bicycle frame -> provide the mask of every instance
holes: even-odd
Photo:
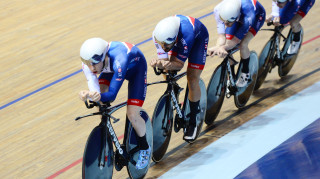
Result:
[[[233,54],[237,52],[239,50],[237,46],[236,47],[228,51],[228,54],[224,59],[222,63],[223,64],[222,71],[224,75],[226,69],[230,81],[231,89],[231,91],[230,89],[231,95],[230,93],[225,96],[228,98],[230,98],[237,90],[235,79],[234,69],[233,70],[230,68],[235,68],[233,64],[232,67],[231,67],[230,62],[230,60],[234,61],[232,62],[236,64],[239,63],[233,58]],[[220,95],[220,91],[217,90],[217,94],[215,95]],[[221,78],[219,82],[224,81],[224,78]],[[219,89],[219,85],[217,88]],[[219,83],[222,84],[224,83]]]
[[[113,143],[116,149],[122,158],[126,160],[131,162],[134,166],[137,163],[131,159],[130,156],[126,156],[125,152],[123,150],[116,134],[112,125],[109,118],[113,119],[113,123],[115,123],[121,120],[110,115],[119,109],[127,105],[127,101],[114,106],[110,107],[110,104],[105,105],[101,105],[97,103],[92,102],[89,106],[87,102],[85,102],[87,108],[93,108],[94,106],[98,106],[99,108],[99,112],[93,113],[91,114],[78,117],[74,120],[78,120],[82,118],[97,115],[102,115],[101,119],[101,123],[98,125],[102,125],[103,127],[102,145],[100,146],[104,147],[100,150],[101,152],[99,155],[99,167],[101,168],[105,166],[105,156],[106,137],[108,136],[112,139],[112,143]]]
[[[166,92],[170,97],[169,100],[170,100],[170,98],[173,103],[173,110],[175,110],[178,115],[178,116],[180,119],[184,119],[184,115],[183,113],[184,109],[180,107],[178,96],[179,93],[183,88],[180,87],[177,83],[178,80],[185,76],[186,76],[186,72],[180,73],[181,74],[176,74],[176,72],[170,72],[172,71],[167,72],[163,72],[163,70],[158,69],[154,68],[156,75],[165,74],[166,76],[166,80],[146,84],[148,85],[152,85],[155,84],[166,83],[168,84]],[[167,125],[165,122],[165,120],[163,120],[162,123],[162,129],[167,129]],[[168,115],[168,110],[170,110],[166,108],[165,113],[165,115]],[[170,105],[166,105],[167,108]],[[170,132],[167,130],[166,130],[167,131],[166,133]],[[170,101],[166,101],[169,102],[171,102]]]
[[[278,60],[283,60],[284,58],[282,52],[281,54],[280,45],[280,37],[282,37],[284,42],[285,41],[288,39],[282,34],[283,29],[287,26],[281,25],[282,26],[277,26],[273,29],[262,29],[260,30],[269,31],[273,31],[274,33],[270,39],[272,40],[272,42],[271,47],[275,47],[276,49],[276,56]],[[268,23],[268,27],[270,25],[272,25]],[[277,64],[273,64],[274,67]]]

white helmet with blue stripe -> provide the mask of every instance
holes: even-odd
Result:
[[[221,19],[225,21],[232,22],[234,22],[238,17],[240,13],[241,4],[241,0],[223,0],[220,6],[219,13]]]
[[[83,43],[80,49],[80,56],[82,61],[87,64],[96,64],[102,61],[104,61],[106,53],[108,49],[108,42],[100,38],[90,38]]]
[[[180,26],[180,18],[179,18],[175,16],[171,16],[161,20],[156,26],[153,34],[155,39],[160,42],[164,42],[167,44],[172,44],[176,39],[177,38]]]

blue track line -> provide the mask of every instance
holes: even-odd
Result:
[[[81,72],[83,70],[81,69],[77,71],[70,74],[55,81],[38,89],[27,94],[6,104],[2,106],[0,106],[0,110],[1,110],[7,107],[24,99],[32,95],[45,89],[58,83],[75,75]],[[139,46],[147,42],[152,40],[152,38],[147,39],[135,45],[138,46]],[[204,18],[213,14],[213,12],[211,12],[198,18],[199,19],[200,19]]]
[[[49,87],[71,77],[75,75],[76,74],[80,73],[83,70],[79,70],[77,71],[72,73],[53,82],[38,89],[23,96],[2,106],[0,107],[0,111],[1,110],[19,101],[32,95]]]

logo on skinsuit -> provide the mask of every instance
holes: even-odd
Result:
[[[180,54],[178,55],[182,58],[186,58],[188,57]]]
[[[139,101],[135,100],[131,100],[132,103],[139,104]]]
[[[227,34],[226,35],[226,39],[227,39],[231,40],[233,37],[233,35]]]
[[[189,65],[193,68],[200,69],[200,66],[192,64]]]

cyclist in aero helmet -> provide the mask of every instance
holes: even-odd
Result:
[[[153,32],[153,40],[157,49],[158,58],[152,60],[150,64],[152,67],[156,67],[167,70],[181,70],[188,57],[187,79],[190,92],[188,98],[190,102],[190,115],[189,125],[184,134],[184,140],[189,141],[194,141],[198,129],[196,124],[197,118],[199,118],[200,109],[199,105],[201,94],[199,83],[200,79],[200,75],[204,67],[206,60],[207,45],[208,43],[209,37],[207,29],[199,20],[192,17],[180,15],[163,18],[156,26]]]
[[[279,26],[277,25],[290,23],[291,29],[292,27],[293,36],[293,40],[290,45],[287,52],[289,54],[293,54],[297,53],[300,46],[302,42],[302,32],[301,34],[302,28],[300,22],[308,12],[314,4],[316,0],[279,0],[275,1],[275,0],[272,3],[272,13],[266,18],[266,22],[270,22],[273,21],[274,25]]]
[[[245,87],[251,79],[249,65],[250,55],[250,51],[248,47],[249,42],[251,41],[263,25],[265,18],[265,10],[259,2],[255,0],[224,0],[215,7],[214,10],[215,19],[217,24],[218,38],[215,46],[208,49],[208,54],[211,56],[217,55],[223,58],[227,55],[227,51],[239,44],[239,47],[241,59],[240,63],[244,64],[243,65],[240,76],[236,83],[237,87]]]
[[[145,99],[147,87],[147,65],[146,60],[142,52],[135,46],[126,42],[118,42],[114,41],[109,43],[100,38],[90,38],[83,43],[80,49],[80,55],[82,62],[82,68],[88,82],[89,90],[84,90],[80,91],[79,96],[81,100],[85,101],[89,98],[93,101],[111,102],[115,99],[120,88],[123,83],[124,79],[128,80],[128,91],[127,112],[127,116],[135,130],[138,136],[138,143],[140,147],[139,158],[135,168],[139,169],[143,169],[149,164],[151,152],[151,149],[146,139],[146,127],[145,122],[140,115],[140,111]],[[98,78],[95,74],[100,74]]]

